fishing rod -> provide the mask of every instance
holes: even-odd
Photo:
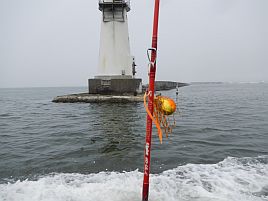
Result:
[[[155,0],[154,13],[153,28],[152,43],[152,47],[147,50],[148,58],[150,53],[151,53],[151,57],[149,58],[150,62],[149,79],[149,85],[147,93],[148,97],[148,109],[151,114],[153,114],[154,108],[154,98],[155,82],[156,66],[157,50],[158,30],[159,10],[160,0]],[[147,112],[146,135],[146,140],[144,154],[144,175],[143,184],[142,201],[148,201],[149,191],[149,178],[150,170],[151,148],[152,126],[152,120],[149,114]]]

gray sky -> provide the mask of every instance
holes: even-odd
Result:
[[[158,80],[169,80],[185,82],[200,81],[254,82],[268,81],[268,0],[161,0],[159,33],[157,77]],[[98,9],[98,0],[0,0],[0,87],[35,87],[58,86],[87,86],[87,78],[93,78],[97,71],[101,13]],[[143,78],[143,82],[147,82],[147,62],[146,49],[151,46],[152,17],[154,0],[131,0],[132,10],[128,13],[131,48],[131,52],[136,58],[138,77]]]

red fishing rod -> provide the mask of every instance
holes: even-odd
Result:
[[[147,52],[149,58],[149,51],[150,53],[151,51],[151,56],[149,59],[150,61],[149,81],[149,85],[147,93],[148,97],[148,108],[151,114],[153,114],[154,106],[154,90],[155,80],[156,66],[157,48],[158,30],[159,8],[160,0],[155,0],[154,15],[153,29],[152,42],[152,48],[149,48]],[[150,165],[151,147],[152,125],[152,121],[151,117],[147,114],[146,135],[146,141],[144,155],[144,175],[143,186],[142,201],[148,201],[149,189],[149,183]]]

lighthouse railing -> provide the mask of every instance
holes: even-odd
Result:
[[[117,5],[121,5],[119,4],[124,5],[125,5],[127,11],[130,11],[130,0],[99,0],[99,5],[110,4]]]

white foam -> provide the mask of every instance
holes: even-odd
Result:
[[[210,165],[208,164],[190,164],[166,171],[160,174],[151,175],[150,194],[149,200],[154,201],[250,201],[261,201],[268,200],[268,156],[253,158],[243,158],[239,159],[230,157],[219,163]],[[137,171],[119,173],[115,172],[102,172],[95,174],[81,175],[83,174],[57,174],[45,176],[35,181],[28,180],[5,184],[0,184],[0,200],[3,201],[96,201],[141,201],[141,189],[143,176],[142,173]]]

